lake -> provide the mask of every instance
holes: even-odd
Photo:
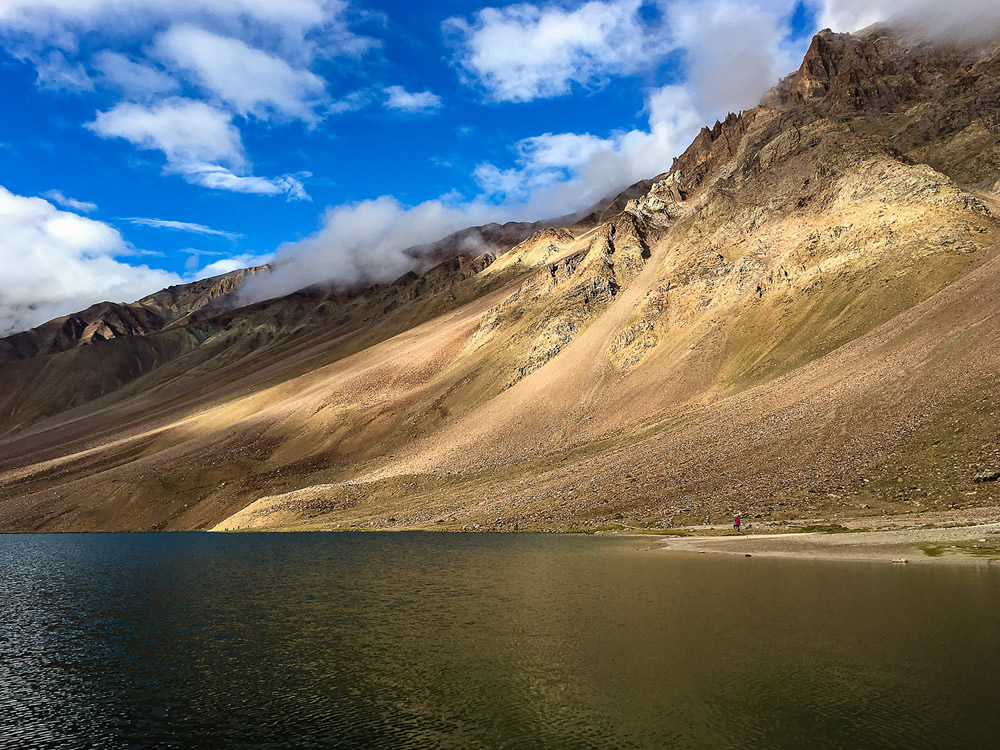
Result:
[[[403,533],[213,534],[0,535],[0,748],[252,747],[419,748],[925,748],[995,746],[1000,727],[1000,566],[894,566],[883,563],[821,562],[666,553],[639,539],[525,535]]]

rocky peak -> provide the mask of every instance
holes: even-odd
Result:
[[[970,49],[947,43],[922,43],[882,26],[875,26],[856,34],[835,33],[826,28],[814,37],[799,69],[783,80],[763,97],[762,105],[783,108],[805,105],[820,109],[823,115],[833,117],[849,117],[859,113],[871,114],[897,111],[910,103],[944,94],[946,88],[973,71],[973,62],[983,57],[983,49]]]

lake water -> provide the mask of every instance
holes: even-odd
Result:
[[[537,535],[365,534],[180,534],[0,536],[0,748],[250,747],[435,748],[924,748],[996,746],[1000,726],[1000,566],[902,566],[676,555],[648,550],[645,540]]]

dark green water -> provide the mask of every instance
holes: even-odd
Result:
[[[234,747],[661,748],[927,748],[996,746],[1000,723],[1000,568],[926,567],[687,556],[645,551],[644,541],[532,535],[348,534],[0,536],[0,748]]]

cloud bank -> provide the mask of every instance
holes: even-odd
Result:
[[[234,114],[265,120],[275,117],[288,120],[301,119],[312,126],[320,120],[316,110],[329,100],[324,80],[307,69],[294,67],[280,57],[249,46],[241,40],[216,34],[190,24],[178,24],[157,37],[154,48],[156,57],[207,92]]]
[[[251,278],[241,292],[241,300],[245,303],[284,295],[305,287],[333,280],[339,285],[350,286],[361,283],[393,281],[415,266],[415,260],[404,252],[407,248],[432,242],[463,228],[502,219],[504,208],[482,202],[455,205],[443,200],[430,200],[413,207],[406,206],[393,196],[382,196],[376,199],[329,208],[323,216],[321,229],[306,239],[279,247],[273,262],[274,270],[269,274]]]
[[[182,251],[192,256],[184,276],[134,262],[138,256],[150,254],[131,246],[114,226],[74,213],[93,209],[97,206],[72,199],[55,190],[47,192],[46,198],[17,195],[0,185],[0,302],[0,337],[31,328],[61,315],[81,310],[99,301],[131,302],[166,287],[270,262],[274,254],[225,253],[192,249]],[[189,222],[159,219],[130,218],[123,221],[147,226],[234,239],[240,235]],[[202,256],[214,259],[202,267]],[[74,210],[69,211],[58,208],[57,203]]]

